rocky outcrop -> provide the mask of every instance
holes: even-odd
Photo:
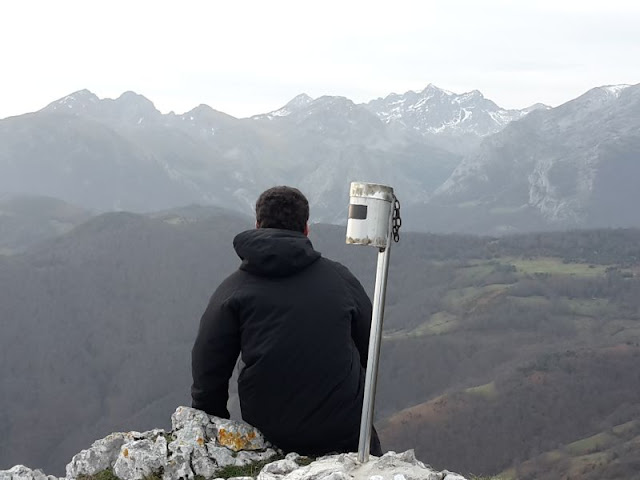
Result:
[[[0,480],[58,480],[58,478],[54,476],[47,475],[38,470],[33,470],[29,468],[22,465],[17,465],[6,471],[0,471]]]
[[[447,471],[436,472],[415,458],[413,451],[401,453],[390,452],[379,458],[371,457],[371,461],[360,464],[355,453],[324,456],[315,460],[292,452],[287,455],[266,441],[260,432],[247,424],[208,415],[204,412],[186,407],[179,407],[172,416],[172,429],[169,433],[159,428],[146,432],[114,433],[93,443],[91,447],[76,454],[66,468],[66,480],[201,480],[231,478],[238,480],[465,480],[461,476]],[[0,480],[59,480],[38,471],[19,465],[9,470],[0,471]]]

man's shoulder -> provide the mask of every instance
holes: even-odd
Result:
[[[335,283],[343,286],[345,292],[349,292],[354,298],[358,298],[362,301],[368,301],[368,297],[363,286],[356,276],[349,270],[349,268],[339,262],[322,257],[322,260],[325,271],[331,272],[325,275],[331,275]]]
[[[241,287],[243,283],[243,279],[246,275],[242,271],[238,269],[232,273],[227,276],[217,287],[213,292],[212,297],[221,300],[226,300],[232,297],[235,292]]]
[[[333,272],[344,280],[350,282],[357,281],[356,277],[353,274],[346,266],[334,260],[327,258],[323,256],[319,258],[317,262],[324,268],[332,272]]]

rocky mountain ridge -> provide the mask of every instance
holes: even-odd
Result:
[[[389,127],[368,110],[342,97],[323,97],[311,102],[301,97],[289,107],[306,108],[275,120],[237,119],[202,105],[182,115],[162,114],[144,97],[128,91],[116,100],[102,99],[85,90],[67,96],[32,114],[0,120],[0,171],[0,191],[11,193],[31,192],[55,197],[99,211],[114,210],[153,211],[190,203],[212,204],[249,214],[258,193],[275,184],[298,184],[317,205],[315,221],[337,222],[345,218],[348,183],[337,183],[336,178],[358,178],[362,180],[391,182],[420,200],[449,175],[459,160],[457,156],[426,143],[416,135]]]
[[[498,132],[511,122],[522,118],[530,112],[540,109],[551,108],[540,103],[521,110],[506,110],[487,99],[477,90],[460,94],[441,89],[430,83],[422,92],[408,91],[401,95],[393,93],[384,98],[380,98],[358,105],[351,103],[351,108],[361,107],[376,115],[383,123],[418,134],[430,142],[459,153],[467,151],[478,144],[482,138]],[[273,120],[291,116],[306,116],[313,115],[315,109],[333,99],[338,99],[342,97],[322,97],[315,99],[301,93],[280,109],[252,117],[255,121]]]
[[[463,211],[462,215],[473,215],[490,225],[500,221],[518,228],[525,228],[524,221],[514,221],[513,217],[519,216],[526,221],[535,221],[552,228],[575,228],[591,224],[614,227],[640,224],[640,218],[632,206],[637,190],[633,181],[640,172],[637,157],[640,145],[640,85],[600,87],[591,90],[574,100],[548,111],[536,111],[489,138],[472,154],[465,157],[446,182],[436,189],[429,201],[431,208],[454,208]],[[456,215],[449,210],[448,216]]]
[[[85,89],[53,102],[39,112],[0,120],[0,192],[47,195],[97,211],[122,210],[146,212],[193,203],[214,205],[249,214],[260,191],[277,184],[293,184],[302,189],[314,206],[311,222],[345,223],[349,182],[356,180],[393,185],[402,201],[408,227],[414,230],[461,231],[496,234],[545,229],[640,225],[640,219],[629,206],[638,200],[634,183],[640,124],[639,86],[601,86],[553,110],[541,104],[522,110],[504,110],[475,90],[459,95],[428,85],[423,91],[392,95],[359,105],[344,97],[326,96],[314,99],[302,93],[276,111],[240,120],[203,104],[183,114],[162,114],[143,96],[128,91],[116,99],[101,99]]]
[[[521,110],[506,110],[487,99],[477,90],[460,94],[456,94],[429,84],[422,92],[409,91],[402,95],[394,94],[368,102],[366,106],[386,123],[397,123],[433,141],[440,136],[451,141],[442,144],[454,149],[457,141],[459,151],[463,152],[478,144],[482,138],[497,133],[510,123],[523,117],[532,111],[551,108],[542,104],[536,104]],[[464,147],[459,146],[462,142]]]
[[[186,480],[231,478],[238,480],[466,480],[462,476],[447,471],[437,472],[416,459],[412,451],[401,453],[389,452],[381,457],[371,457],[369,462],[360,464],[355,453],[325,456],[318,458],[303,457],[296,453],[285,454],[267,442],[259,431],[245,423],[211,416],[204,412],[187,407],[178,407],[172,417],[172,430],[155,429],[147,432],[123,432],[110,434],[74,456],[66,468],[66,480],[109,478],[115,480],[142,480],[152,478],[167,480]],[[0,471],[0,480],[62,480],[18,465],[8,470]]]

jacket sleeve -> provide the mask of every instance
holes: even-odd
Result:
[[[360,355],[361,364],[366,370],[367,364],[372,315],[372,305],[370,300],[364,289],[358,280],[353,275],[350,281],[351,285],[356,307],[352,319],[352,325],[351,327],[352,337]]]
[[[227,408],[229,381],[240,351],[240,333],[238,323],[228,301],[220,292],[220,287],[212,297],[206,310],[202,316],[196,340],[192,350],[192,372],[193,382],[191,390],[193,408],[203,410],[209,414],[224,418],[231,417]]]

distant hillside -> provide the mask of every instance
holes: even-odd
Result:
[[[229,252],[233,232],[250,227],[250,222],[224,215],[213,216],[195,224],[172,224],[127,213],[111,213],[94,218],[62,236],[40,245],[24,254],[0,259],[0,317],[3,323],[3,332],[0,338],[0,375],[3,385],[0,395],[0,422],[7,427],[0,443],[0,466],[7,467],[22,463],[61,474],[64,465],[75,452],[95,439],[112,431],[163,425],[176,405],[189,403],[190,369],[190,351],[199,319],[213,289],[238,263]]]
[[[512,466],[514,478],[542,478],[523,475],[531,466],[519,465],[523,460],[553,449],[572,451],[575,447],[565,447],[577,440],[634,420],[640,413],[640,375],[637,366],[640,356],[640,348],[637,342],[596,349],[569,350],[558,354],[546,355],[488,384],[442,395],[428,402],[404,410],[390,417],[381,433],[383,439],[398,449],[415,447],[435,464],[450,464],[460,471],[487,474],[494,474]],[[553,467],[548,478],[561,478],[559,473],[568,474],[575,468],[566,454],[567,461]],[[596,460],[592,459],[585,471],[596,470],[603,473]],[[593,440],[591,449],[598,451],[597,440]],[[626,474],[638,473],[627,468]]]
[[[14,254],[24,251],[30,247],[46,239],[52,238],[67,232],[90,217],[91,212],[54,198],[25,195],[0,195],[0,255]]]
[[[637,230],[602,230],[523,235],[498,239],[470,237],[424,237],[423,255],[432,259],[428,268],[418,267],[415,276],[396,273],[396,286],[404,290],[400,297],[390,294],[380,376],[378,413],[389,419],[380,426],[384,447],[399,451],[411,444],[419,455],[436,465],[441,460],[461,472],[494,475],[536,455],[633,419],[640,411],[640,377],[633,366],[640,357],[640,269]],[[549,478],[563,470],[556,464]],[[544,377],[543,389],[533,381]],[[399,272],[412,270],[407,263]]]
[[[578,478],[586,480],[599,480],[605,478],[609,480],[640,480],[640,459],[637,454],[640,441],[640,423],[637,419],[638,415],[636,412],[635,419],[606,429],[594,435],[589,436],[546,452],[502,473],[499,477],[505,480],[525,479],[554,480],[561,478]]]

